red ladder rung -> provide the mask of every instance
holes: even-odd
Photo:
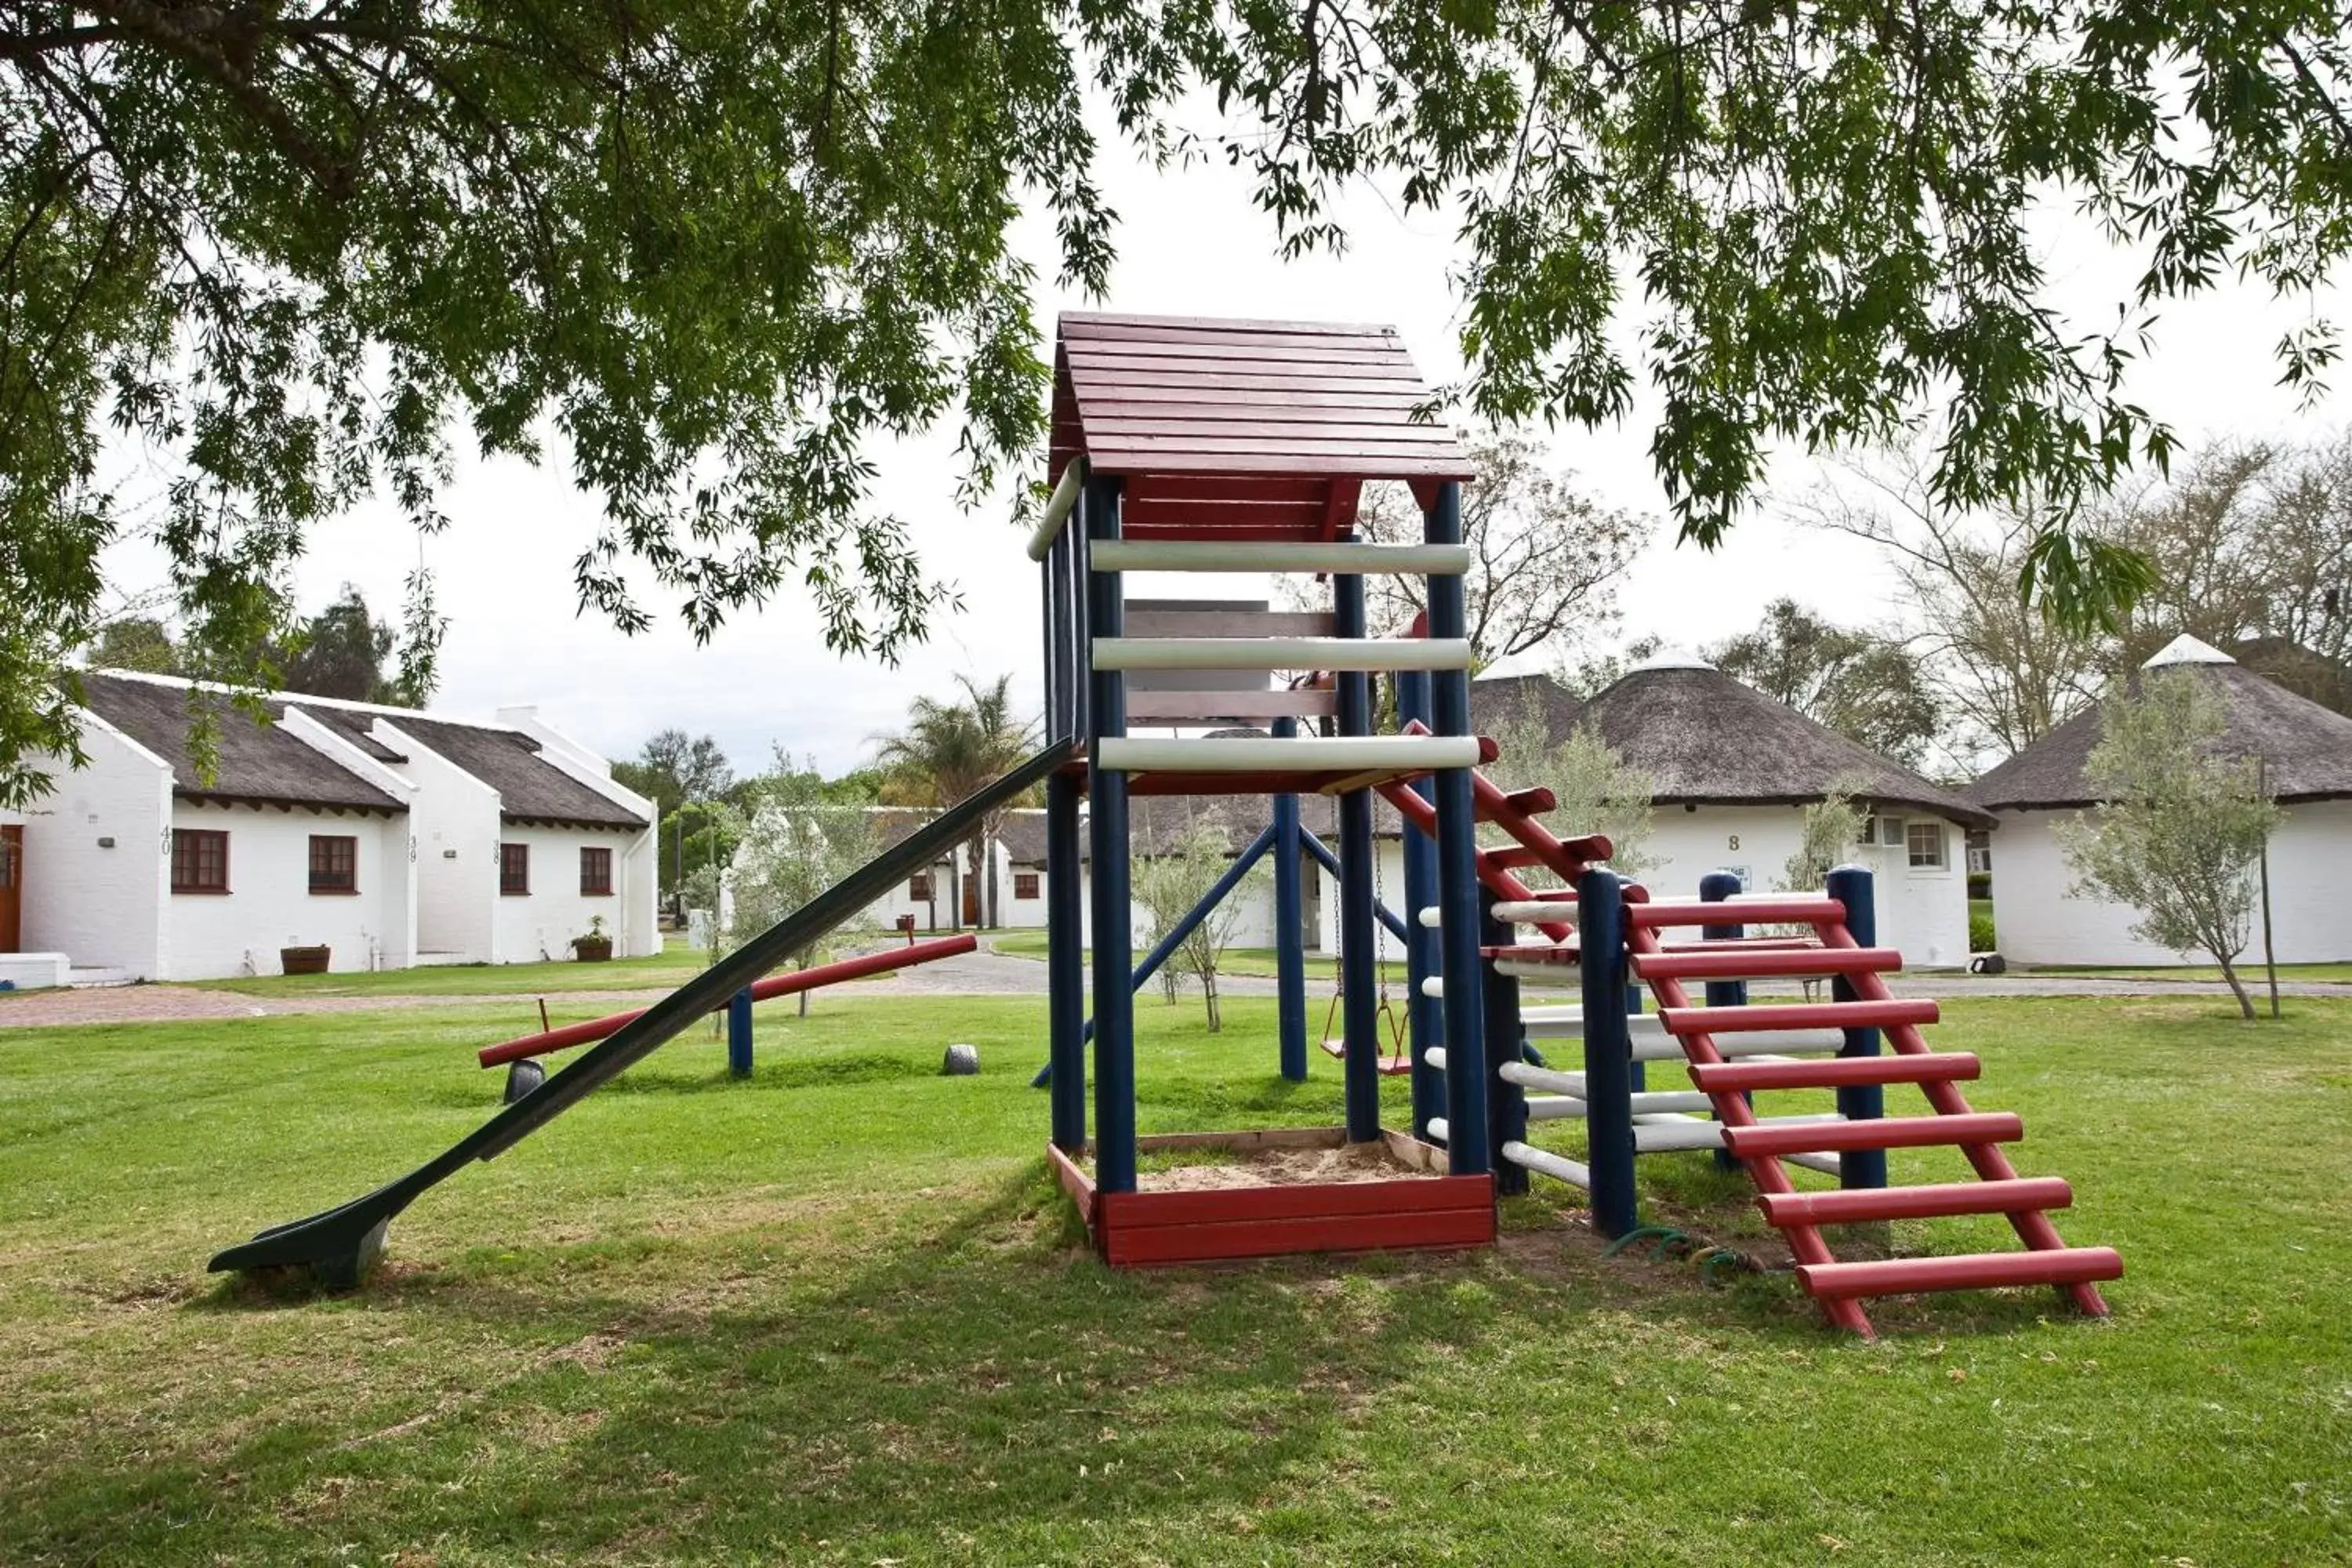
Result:
[[[2112,1247],[2098,1247],[1798,1266],[1799,1284],[1812,1297],[1833,1300],[1928,1291],[1996,1288],[2011,1286],[2079,1285],[2121,1278],[2123,1260]]]
[[[1980,1074],[1980,1061],[1973,1053],[1924,1053],[1786,1061],[1744,1061],[1692,1065],[1688,1071],[1696,1088],[1708,1094],[1783,1089],[1826,1089],[1874,1085],[1926,1083],[1976,1079]]]
[[[1660,1015],[1667,1030],[1677,1035],[1737,1033],[1790,1028],[1867,1028],[1934,1024],[1939,1018],[1938,1005],[1932,1000],[1887,1000],[1689,1008],[1661,1008]]]
[[[2021,1118],[2008,1112],[1971,1112],[1963,1114],[1893,1118],[1873,1118],[1838,1122],[1801,1122],[1725,1128],[1724,1142],[1735,1158],[1780,1157],[1799,1153],[2013,1142],[2024,1137]]]
[[[1835,1225],[1977,1215],[2037,1212],[2064,1208],[2071,1205],[2071,1188],[2063,1179],[2052,1177],[1966,1182],[1819,1193],[1764,1194],[1758,1200],[1768,1220],[1776,1226]]]
[[[1903,961],[1899,951],[1884,947],[1837,949],[1816,947],[1810,950],[1784,951],[1728,950],[1635,954],[1632,960],[1635,974],[1644,981],[1659,979],[1711,980],[1887,973],[1900,970]]]

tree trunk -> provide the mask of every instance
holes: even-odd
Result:
[[[2243,1020],[2253,1021],[2257,1016],[2256,1008],[2240,978],[2231,959],[2216,951],[2215,954],[2224,978],[2239,1004]]]
[[[808,1013],[810,999],[810,991],[803,989],[798,993],[798,1001],[797,1013],[799,1017],[805,1018]],[[810,954],[804,952],[797,960],[796,968],[804,973],[810,965]]]
[[[1201,974],[1206,1007],[1208,1031],[1213,1034],[1221,1032],[1222,1025],[1220,1004],[1217,987],[1215,968],[1212,965],[1203,968]]]

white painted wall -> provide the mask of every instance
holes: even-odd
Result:
[[[647,826],[627,837],[626,847],[614,845],[614,911],[606,916],[616,956],[639,957],[659,954],[664,940],[658,925],[659,897],[657,869],[659,820],[655,802],[614,782],[608,759],[540,718],[535,705],[498,709],[498,722],[526,733],[541,743],[541,759],[641,818]]]
[[[22,945],[28,951],[63,952],[76,966],[121,971],[133,978],[158,979],[165,975],[169,856],[166,830],[172,814],[172,772],[166,762],[90,712],[79,713],[88,766],[76,772],[53,764],[54,789],[21,816],[25,843]]]
[[[2153,965],[2208,961],[2202,953],[2185,956],[2140,941],[2129,933],[2137,912],[2104,900],[2067,897],[2073,881],[2050,827],[2077,816],[2073,811],[2001,812],[2002,826],[1992,837],[1994,916],[2003,955],[2023,963]],[[2352,959],[2352,910],[2343,893],[2352,873],[2352,801],[2290,806],[2271,845],[2273,935],[2280,963],[2338,962]],[[2262,942],[2257,922],[2246,956],[2258,960]]]
[[[412,787],[410,819],[416,847],[415,951],[435,955],[436,962],[472,963],[496,962],[499,910],[499,798],[497,791],[445,759],[390,721],[379,717],[370,728],[372,736],[407,761],[388,765]]]
[[[527,963],[570,960],[572,939],[588,934],[592,920],[602,916],[606,934],[615,937],[615,952],[622,952],[625,894],[631,885],[624,874],[634,842],[645,834],[504,824],[501,841],[530,846],[530,894],[499,895],[495,856],[489,883],[496,904],[496,938],[493,963]],[[614,851],[614,894],[599,896],[580,892],[580,848],[593,844]],[[651,867],[649,852],[643,864]]]
[[[407,824],[404,817],[177,802],[172,812],[174,831],[206,829],[228,832],[228,894],[168,894],[166,952],[161,978],[189,980],[278,973],[281,946],[326,944],[331,948],[331,969],[342,973],[398,966],[413,918],[413,872],[407,858]],[[347,836],[356,838],[357,894],[312,894],[309,889],[310,839],[313,833]]]

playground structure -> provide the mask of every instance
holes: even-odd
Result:
[[[1160,1264],[1306,1251],[1488,1244],[1497,1200],[1540,1174],[1588,1188],[1597,1231],[1621,1237],[1639,1223],[1633,1168],[1640,1152],[1710,1146],[1745,1168],[1797,1258],[1800,1281],[1839,1326],[1867,1334],[1862,1298],[2011,1283],[2056,1286],[2084,1313],[2105,1311],[2094,1285],[2122,1271],[2111,1249],[2066,1247],[2045,1215],[2070,1199],[2063,1182],[2019,1179],[1998,1146],[2021,1135],[2015,1117],[1971,1111],[1958,1089],[1976,1060],[1926,1047],[1935,1004],[1893,998],[1883,979],[1898,959],[1874,945],[1867,876],[1843,872],[1825,895],[1656,901],[1608,869],[1605,837],[1557,837],[1538,820],[1557,804],[1541,789],[1507,790],[1479,773],[1496,749],[1471,732],[1460,491],[1470,460],[1449,433],[1413,416],[1429,395],[1391,330],[1090,314],[1064,316],[1055,357],[1051,498],[1028,545],[1044,580],[1045,746],[1033,758],[889,849],[663,1001],[629,1018],[436,1160],[350,1204],[263,1233],[212,1259],[214,1269],[305,1267],[329,1284],[356,1283],[398,1212],[473,1160],[492,1158],[710,1011],[737,1002],[764,974],[967,836],[985,815],[1042,786],[1046,801],[1049,1161],[1110,1264]],[[1262,855],[1274,858],[1279,1069],[1303,1079],[1308,1058],[1298,797],[1336,796],[1339,842],[1322,854],[1337,882],[1343,1126],[1138,1136],[1133,995],[1186,934],[1180,922],[1138,966],[1131,936],[1129,799],[1159,794],[1267,796],[1269,826],[1190,920],[1202,919]],[[1315,1147],[1342,1143],[1387,1151],[1399,1179],[1176,1192],[1140,1190],[1138,1155],[1168,1146]],[[1840,1263],[1822,1226],[1966,1214],[2007,1215],[2024,1252]],[[1328,612],[1128,601],[1131,574],[1310,574],[1329,583]],[[1381,1126],[1381,1075],[1398,1065],[1381,1036],[1375,927],[1383,919],[1405,947],[1410,1127]],[[1353,528],[1364,482],[1403,480],[1423,512],[1422,543],[1369,543]],[[1427,615],[1406,637],[1368,636],[1364,577],[1378,573],[1423,577]],[[1979,1181],[1889,1187],[1884,1151],[1937,1144],[1958,1147]],[[1405,920],[1380,908],[1371,805],[1377,796],[1403,818]],[[1737,989],[1747,980],[1827,977],[1831,1002],[1752,1006]],[[1581,986],[1580,1009],[1522,1009],[1520,980],[1567,974]],[[1590,1152],[1578,1163],[1528,1142],[1530,1121],[1581,1120]],[[1754,1095],[1833,1089],[1834,1113],[1759,1118]],[[1392,679],[1402,733],[1373,733],[1372,679]],[[1918,1085],[1931,1114],[1885,1118],[1885,1085]],[[1685,1062],[1694,1089],[1650,1091],[1643,1062]],[[1581,1070],[1555,1070],[1530,1041],[1580,1040]],[[1799,1192],[1790,1163],[1835,1173],[1837,1192]],[[1795,925],[1803,936],[1747,938],[1746,922]],[[1132,737],[1130,722],[1225,732]],[[1631,1019],[1636,983],[1655,994],[1657,1012]],[[1479,847],[1481,822],[1510,842]]]

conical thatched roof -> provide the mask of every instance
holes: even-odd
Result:
[[[1635,668],[1579,709],[1575,721],[1591,725],[1629,764],[1650,773],[1655,803],[1696,805],[1799,805],[1815,802],[1842,788],[1859,803],[1923,811],[1968,826],[1991,826],[1993,818],[1966,800],[1688,655],[1665,655]]]
[[[2254,673],[2210,646],[2185,635],[2149,660],[2142,671],[2172,668],[2192,671],[2217,690],[2226,710],[2226,727],[2216,749],[2228,755],[2263,757],[2270,789],[2287,803],[2352,797],[2352,721]],[[2099,709],[2095,706],[2051,731],[1979,779],[1968,792],[1973,801],[1990,810],[2080,808],[2096,804],[2084,775],[2085,762],[2103,733]]]

